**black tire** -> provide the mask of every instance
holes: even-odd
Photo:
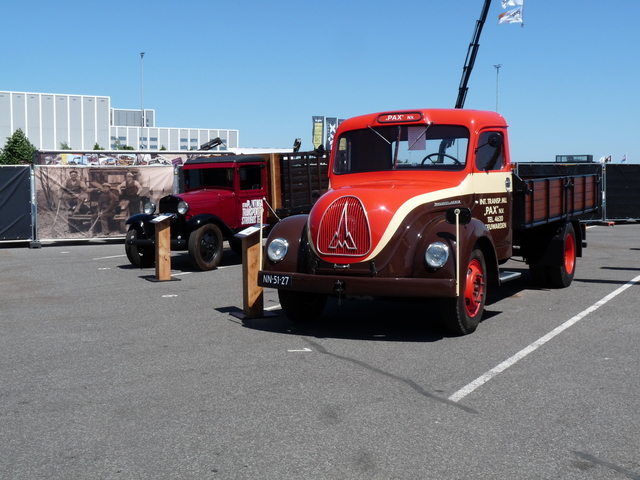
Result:
[[[278,295],[281,306],[286,316],[292,321],[296,323],[310,323],[316,321],[322,313],[326,304],[327,299],[327,295],[315,293],[293,291],[278,289]]]
[[[242,242],[240,239],[233,237],[228,240],[229,245],[231,250],[236,254],[238,255],[242,255]]]
[[[547,266],[547,272],[550,286],[554,288],[565,288],[572,284],[575,273],[576,259],[577,253],[576,236],[572,223],[567,223],[563,230],[563,244],[564,254],[562,266]]]
[[[143,234],[135,227],[131,226],[127,232],[125,243],[125,250],[127,257],[131,264],[139,268],[145,268],[153,266],[155,262],[155,252],[152,247],[129,245],[129,239],[135,239],[142,238]]]
[[[223,237],[219,228],[213,224],[206,224],[191,233],[189,237],[188,246],[188,251],[190,260],[194,268],[204,271],[215,269],[221,260],[223,252]]]
[[[472,252],[467,263],[466,275],[460,277],[460,295],[456,298],[446,298],[441,301],[443,323],[446,329],[454,335],[466,335],[475,331],[483,315],[487,292],[487,284],[486,263],[482,251],[476,248]]]

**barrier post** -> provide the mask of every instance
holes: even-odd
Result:
[[[171,268],[170,245],[171,238],[170,235],[170,223],[171,215],[162,215],[150,221],[155,224],[155,247],[156,281],[167,281],[171,280]]]
[[[258,273],[261,268],[262,250],[262,230],[266,225],[259,224],[248,228],[236,234],[236,238],[240,238],[242,243],[242,262],[243,284],[243,308],[242,313],[238,312],[231,312],[231,314],[241,319],[250,318],[258,318],[276,315],[264,311],[264,301],[263,288],[257,285]]]

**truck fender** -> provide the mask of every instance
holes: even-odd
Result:
[[[474,248],[480,248],[484,256],[487,269],[488,283],[499,285],[499,266],[496,249],[490,232],[485,224],[474,217],[465,229],[461,228],[461,239],[463,243],[460,258],[465,259],[469,258]]]
[[[562,266],[565,260],[565,251],[564,240],[568,226],[572,223],[574,231],[576,243],[576,257],[581,257],[585,231],[578,221],[574,222],[563,222],[555,227],[555,231],[550,231],[547,242],[542,241],[538,250],[538,261],[540,265],[553,266]]]
[[[460,226],[460,241],[457,245],[461,245],[460,255],[461,263],[466,262],[474,248],[482,249],[486,264],[489,283],[498,282],[498,265],[497,256],[490,232],[484,223],[474,217],[469,224]],[[455,259],[456,251],[455,226],[446,222],[444,215],[426,227],[421,236],[422,240],[414,254],[414,272],[418,272],[425,268],[424,254],[428,245],[436,241],[443,242],[449,246],[452,259],[451,263],[444,267],[441,272],[430,272],[438,276],[442,275],[447,278],[455,277]]]
[[[233,237],[234,233],[228,225],[218,216],[211,214],[198,214],[189,219],[185,224],[185,232],[187,236],[205,224],[214,224],[219,227],[224,238],[228,239]]]
[[[126,220],[125,224],[129,225],[138,223],[141,224],[145,224],[156,217],[156,215],[151,215],[143,213],[133,215]]]
[[[155,225],[149,222],[158,216],[151,214],[139,213],[141,214],[136,214],[128,218],[125,223],[127,225],[137,225],[139,226],[138,230],[141,231],[143,237],[147,239],[153,238],[155,234]]]
[[[264,270],[268,270],[289,271],[294,272],[298,271],[298,261],[300,254],[302,243],[306,242],[307,232],[307,225],[308,215],[294,215],[285,218],[276,224],[274,226],[268,236],[265,247],[269,245],[272,240],[276,238],[282,238],[286,240],[288,244],[288,250],[283,260],[274,265],[265,254]]]

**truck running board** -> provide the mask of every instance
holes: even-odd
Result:
[[[509,281],[517,279],[521,277],[521,273],[520,272],[500,271],[499,274],[499,279],[501,284]]]

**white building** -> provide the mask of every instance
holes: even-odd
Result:
[[[223,150],[239,147],[239,131],[227,129],[202,129],[155,127],[155,110],[145,109],[143,114],[142,110],[111,109],[111,101],[109,96],[93,96],[0,91],[0,143],[20,128],[35,147],[41,150],[59,150],[64,143],[74,150],[91,150],[97,144],[104,149],[116,149],[118,145],[132,147],[136,150],[159,150],[163,148],[173,151],[180,150],[197,150],[199,146],[217,137],[225,143],[213,150]]]

